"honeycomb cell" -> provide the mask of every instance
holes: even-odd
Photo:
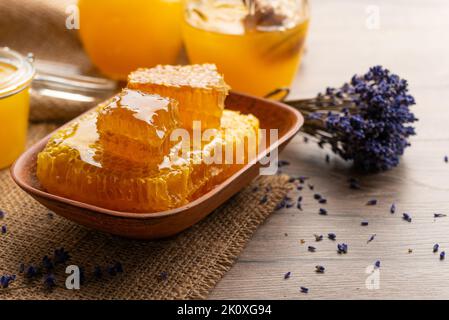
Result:
[[[164,154],[168,153],[170,146],[170,135],[173,129],[178,127],[179,118],[177,101],[157,95],[148,94],[130,89],[124,89],[122,92],[111,99],[105,104],[100,107],[97,122],[97,128],[103,148],[108,152],[126,157],[139,162],[149,162],[160,161]]]
[[[244,156],[243,163],[226,163],[224,154],[219,155],[219,150],[225,153],[227,148],[235,150],[244,144],[244,149],[257,138],[258,121],[255,117],[225,110],[222,119],[222,127],[211,132],[210,139],[202,141],[199,148],[195,148],[192,140],[188,140],[188,149],[184,149],[184,140],[174,144],[158,163],[135,161],[122,154],[109,152],[102,142],[102,138],[97,129],[97,119],[104,110],[104,104],[56,132],[50,139],[45,149],[38,155],[37,166],[37,176],[43,187],[51,193],[79,201],[110,209],[127,212],[156,212],[178,207],[200,196],[227,178],[249,161],[251,156]]]
[[[212,64],[204,64],[200,65],[175,66],[167,65],[161,65],[148,69],[139,69],[128,76],[128,87],[150,93],[153,93],[172,98],[179,102],[179,109],[182,126],[189,129],[193,128],[193,121],[201,121],[201,129],[219,128],[222,114],[224,107],[224,102],[229,90],[229,86],[225,83],[222,75],[218,73],[216,66]]]

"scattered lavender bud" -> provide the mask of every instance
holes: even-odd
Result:
[[[367,243],[370,243],[371,242],[375,239],[376,235],[377,234],[372,234],[374,235],[371,235],[369,239],[368,238]]]
[[[49,219],[53,219],[54,217],[54,213],[50,211],[48,213],[47,211],[47,216]]]
[[[6,234],[7,233],[7,229],[6,225],[3,225],[1,228],[1,232],[2,234]]]
[[[439,248],[439,244],[435,244],[433,247],[433,251],[434,253],[438,252]]]
[[[108,266],[106,269],[107,273],[111,276],[113,277],[117,275],[117,272],[114,266]]]
[[[327,215],[328,213],[326,209],[322,208],[319,209],[319,214],[322,215]]]
[[[317,201],[321,204],[326,204],[327,203],[327,199],[323,198],[322,198]]]
[[[350,183],[350,189],[359,190],[361,188],[359,184],[354,183]]]
[[[278,166],[279,168],[282,167],[290,165],[290,162],[289,162],[285,160],[279,160],[278,162]]]
[[[314,190],[314,185],[310,184],[308,184],[308,186],[310,190]]]
[[[306,180],[310,179],[309,178],[305,176],[299,176],[298,179],[301,184],[304,184]]]
[[[45,288],[49,290],[50,290],[56,286],[56,280],[53,274],[49,274],[45,276],[44,279],[43,283]]]
[[[344,243],[340,244],[338,244],[337,247],[337,252],[340,254],[346,254],[348,250],[348,245]]]
[[[285,272],[284,279],[286,279],[290,278],[291,274],[291,272],[287,272],[286,274]]]
[[[54,267],[53,263],[49,257],[48,256],[44,256],[42,260],[42,266],[48,271],[52,270]]]
[[[360,183],[358,179],[354,178],[351,178],[347,181],[349,181],[349,187],[352,189],[360,189]]]
[[[59,264],[63,264],[67,262],[70,258],[70,256],[68,252],[62,247],[60,248],[55,250],[53,260],[55,265]]]
[[[325,157],[325,162],[328,163],[330,162],[330,157],[327,153]]]
[[[303,190],[303,186],[301,185],[299,185],[295,188],[299,191]]]
[[[297,202],[302,202],[303,198],[302,196],[299,196],[297,200]]]
[[[261,198],[260,203],[260,204],[264,204],[268,201],[268,197],[269,196],[265,195]]]
[[[407,213],[403,213],[403,219],[407,221],[408,222],[412,222],[412,220],[411,216]]]
[[[377,201],[376,199],[373,199],[369,200],[366,204],[366,205],[371,206],[377,205]]]
[[[301,212],[302,210],[301,202],[298,202],[297,205],[297,210],[298,208]]]
[[[376,269],[377,268],[381,268],[380,267],[381,262],[378,260],[377,260],[374,265]]]
[[[447,155],[444,157],[444,162],[447,163],[449,162],[449,159]]]
[[[369,222],[367,221],[362,221],[361,224],[361,226],[368,226],[369,224]]]
[[[287,196],[285,196],[275,208],[275,211],[285,208],[291,208],[289,207],[293,206],[293,202],[291,198]]]
[[[86,277],[85,275],[85,271],[84,267],[79,267],[79,276],[80,284],[83,285],[85,284]]]
[[[321,266],[322,265],[317,265],[315,268],[316,273],[324,273],[325,271],[325,267]]]
[[[293,207],[295,203],[294,202],[291,198],[287,198],[286,201],[285,207],[288,208],[289,208]]]
[[[115,269],[117,273],[123,273],[123,267],[121,263],[119,262],[115,262],[114,266],[113,266]]]
[[[286,205],[285,200],[281,200],[276,206],[274,210],[277,211],[282,209],[285,208]]]
[[[410,254],[413,253],[413,249],[408,249],[408,253]]]
[[[25,269],[25,264],[23,263],[22,262],[19,266],[19,273],[24,273]]]
[[[3,219],[5,216],[5,212],[1,210],[0,211],[0,219]]]
[[[300,292],[303,293],[307,294],[309,291],[309,289],[305,287],[301,286],[300,288]]]
[[[311,252],[315,252],[316,250],[316,248],[312,246],[308,246],[308,251]]]
[[[333,241],[336,240],[336,234],[334,233],[328,233],[328,239],[333,240]]]
[[[16,275],[4,275],[0,277],[0,287],[4,289],[8,288],[10,283],[16,280]]]
[[[95,278],[102,278],[103,275],[102,270],[100,266],[95,266],[94,269],[93,274]]]
[[[25,273],[25,277],[30,279],[34,277],[39,273],[37,268],[31,265],[26,269]]]
[[[445,214],[441,214],[435,213],[434,216],[434,218],[439,218],[448,216]]]
[[[440,260],[444,260],[445,258],[445,251],[442,251],[440,254]]]
[[[314,193],[314,198],[315,200],[319,200],[323,197],[321,195],[316,193],[315,195]]]
[[[396,208],[395,203],[393,203],[390,208],[390,213],[393,214],[396,212]]]
[[[165,271],[161,272],[158,276],[158,280],[161,281],[167,281],[168,279],[168,273]]]
[[[321,241],[323,239],[323,235],[320,235],[314,234],[315,240],[317,242]]]
[[[292,183],[296,181],[297,179],[294,177],[290,177],[288,180],[289,183]]]

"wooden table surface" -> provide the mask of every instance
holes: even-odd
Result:
[[[449,0],[383,0],[379,1],[343,0],[317,0],[311,2],[311,23],[306,55],[294,86],[293,97],[312,97],[327,86],[337,86],[346,81],[355,73],[363,73],[372,65],[381,64],[408,80],[411,92],[418,102],[412,109],[420,120],[416,125],[417,135],[412,140],[412,147],[407,149],[400,166],[386,173],[360,176],[362,190],[348,189],[347,177],[358,175],[346,164],[332,155],[329,165],[324,161],[326,152],[311,143],[305,144],[300,136],[296,137],[281,155],[281,159],[287,160],[292,164],[282,170],[288,174],[310,176],[316,191],[328,198],[328,216],[318,216],[319,205],[313,198],[313,191],[303,190],[303,212],[292,208],[276,212],[260,227],[235,264],[210,295],[210,299],[294,299],[341,298],[346,299],[449,298],[449,259],[440,262],[439,255],[432,252],[432,247],[436,243],[449,254],[449,217],[434,219],[433,213],[449,214],[449,164],[442,160],[449,152]],[[368,289],[364,283],[369,275],[365,271],[377,260],[381,261],[378,289]],[[366,22],[376,9],[380,12],[379,29],[368,28]],[[314,234],[326,234],[333,231],[337,236],[336,242],[326,239],[315,243]],[[347,255],[338,255],[336,251],[337,242],[346,242],[350,247]],[[401,219],[403,212],[411,213],[413,221],[409,223]],[[325,275],[315,273],[315,265],[323,265],[326,269]],[[379,199],[378,206],[365,206],[366,201],[373,198]],[[397,207],[396,215],[390,214],[389,208],[394,201]],[[300,285],[310,289],[308,295],[299,292]],[[307,251],[307,245],[314,245],[318,250],[314,253]],[[377,234],[376,239],[367,245],[367,240],[373,234]],[[283,280],[285,272],[291,272],[291,279]],[[370,224],[364,228],[359,224],[366,219]]]

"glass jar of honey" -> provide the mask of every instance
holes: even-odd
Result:
[[[27,129],[28,125],[29,103],[29,87],[34,76],[35,70],[32,63],[31,58],[24,57],[18,53],[8,48],[0,48],[0,169],[7,167],[22,153],[25,147]]]
[[[114,79],[121,80],[126,80],[127,75],[132,71],[140,67],[152,67],[158,64],[175,64],[177,60],[182,44],[181,30],[182,14],[181,0],[88,0],[78,0],[80,19],[80,36],[85,49],[91,60],[99,69],[104,74]]]
[[[308,1],[302,0],[186,0],[184,11],[183,36],[190,63],[215,63],[233,89],[261,96],[267,94],[275,89],[289,87],[297,71],[303,49],[309,22]]]

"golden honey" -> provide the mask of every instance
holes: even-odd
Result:
[[[159,164],[153,165],[139,163],[117,155],[105,152],[96,126],[99,108],[81,118],[76,122],[54,134],[45,149],[38,155],[37,176],[42,185],[50,192],[61,196],[115,210],[135,212],[156,212],[180,206],[203,194],[241,168],[243,164],[205,164],[202,157],[212,150],[225,147],[226,143],[234,146],[243,142],[246,136],[253,136],[257,135],[258,122],[254,117],[241,115],[232,111],[226,111],[224,117],[235,118],[237,122],[247,121],[245,129],[227,128],[223,126],[221,133],[199,151],[192,150],[185,158],[179,157],[180,143],[174,146]],[[225,123],[231,124],[232,120]]]
[[[266,1],[255,0],[256,5],[260,3],[265,4],[267,9],[263,7],[253,15],[249,15],[248,9],[241,0],[219,1],[195,0],[186,0],[185,19],[183,25],[183,36],[190,63],[213,63],[217,65],[218,69],[226,75],[226,81],[236,90],[262,96],[277,88],[290,87],[300,63],[309,23],[307,1],[279,0]],[[296,4],[303,3],[302,7]]]
[[[181,31],[182,11],[181,0],[132,0],[128,1],[118,0],[78,0],[80,16],[80,36],[86,51],[93,63],[105,74],[115,79],[125,80],[128,74],[139,67],[152,67],[158,64],[175,64],[182,44]]]
[[[25,147],[26,137],[28,124],[29,102],[29,86],[34,74],[34,69],[31,63],[26,58],[15,52],[7,48],[0,48],[0,156],[0,169],[7,167],[22,153]]]
[[[193,128],[193,121],[201,121],[201,129],[216,128],[220,127],[220,121],[224,107],[224,102],[228,93],[229,87],[225,82],[223,77],[217,70],[216,66],[211,64],[203,64],[201,65],[173,66],[174,65],[160,65],[150,69],[140,69],[130,74],[128,78],[128,87],[173,98],[179,102],[179,109],[180,117],[183,127],[189,128]]]
[[[195,199],[226,179],[255,157],[257,150],[259,122],[256,117],[228,110],[223,110],[218,128],[203,130],[199,144],[194,141],[195,133],[182,141],[176,133],[192,133],[191,128],[183,128],[178,120],[177,102],[173,99],[128,88],[75,121],[59,130],[52,136],[44,150],[38,155],[37,166],[37,176],[43,187],[51,193],[79,201],[110,209],[131,212],[155,212],[179,207]]]
[[[171,99],[162,97],[158,95],[145,94],[136,90],[128,89],[124,89],[123,92],[113,98],[100,108],[97,121],[97,127],[98,131],[101,136],[103,148],[107,151],[114,154],[121,155],[135,161],[142,162],[160,161],[164,154],[168,153],[170,146],[170,135],[173,129],[178,127],[179,120],[178,109],[178,101]]]

